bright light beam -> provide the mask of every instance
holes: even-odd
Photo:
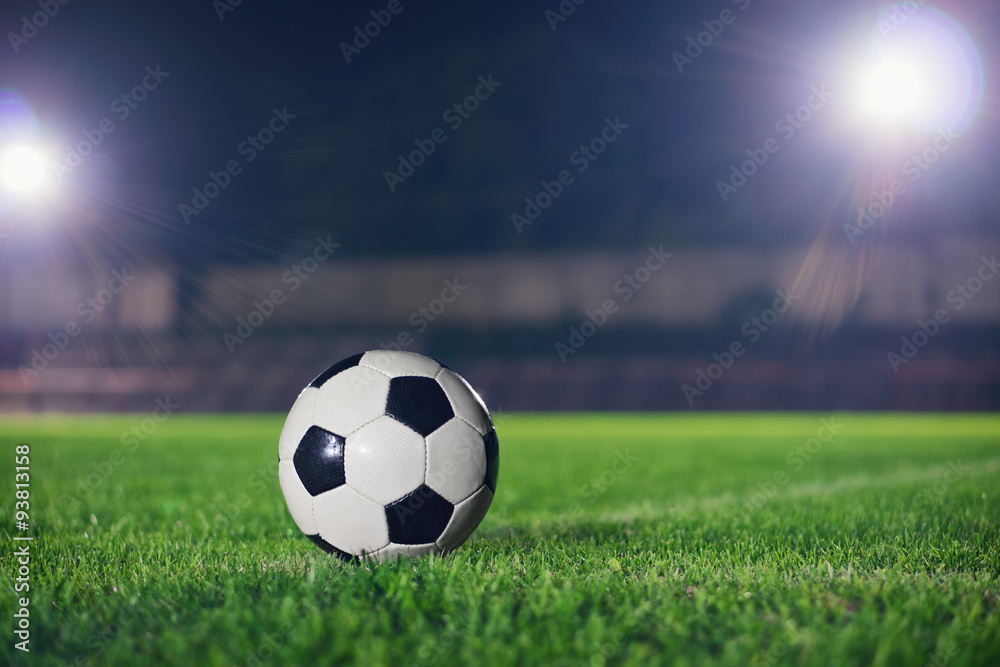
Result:
[[[0,183],[6,189],[17,192],[24,193],[40,192],[48,188],[49,180],[44,158],[31,147],[26,145],[22,145],[11,148],[4,152],[0,161]]]
[[[862,75],[859,90],[859,110],[871,120],[889,123],[896,123],[912,121],[915,114],[919,113],[926,103],[928,94],[926,82],[917,64],[903,57],[892,57],[875,63]]]
[[[974,45],[965,30],[948,16],[935,9],[915,6],[912,10],[889,4],[871,34],[867,58],[851,73],[853,104],[859,121],[891,138],[898,131],[937,131],[950,129],[961,133],[972,123],[982,96],[982,66]]]

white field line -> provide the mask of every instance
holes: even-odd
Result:
[[[879,475],[861,474],[843,477],[829,482],[813,482],[802,484],[791,484],[779,490],[768,502],[791,499],[833,496],[864,489],[934,482],[942,479],[952,469],[946,464],[914,470]],[[580,517],[596,522],[627,523],[637,520],[697,513],[732,506],[734,511],[759,489],[755,487],[742,496],[729,493],[707,498],[689,497],[671,505],[656,505],[649,501],[632,505],[622,509],[595,515],[587,513]],[[990,476],[1000,472],[1000,457],[969,462],[963,460],[962,465],[970,469],[955,484],[948,484],[949,488],[975,478]],[[532,525],[535,526],[559,522],[559,515]]]

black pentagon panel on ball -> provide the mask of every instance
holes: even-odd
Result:
[[[331,378],[343,371],[358,365],[364,353],[360,353],[346,358],[334,364],[314,379],[308,386],[318,388],[320,387]]]
[[[497,484],[499,468],[499,447],[498,438],[495,430],[491,430],[484,438],[486,453],[486,478],[485,482],[491,492],[495,494]]]
[[[434,542],[440,537],[447,526],[454,511],[454,505],[426,485],[422,485],[414,491],[385,507],[390,543],[409,545],[426,544]]]
[[[300,480],[310,495],[315,496],[338,487],[346,483],[344,460],[345,438],[313,425],[307,431],[300,442],[293,456],[293,463]]]
[[[424,437],[432,433],[454,416],[454,411],[448,398],[440,384],[434,379],[425,377],[405,376],[391,379],[386,406],[386,414],[407,426]]]
[[[307,535],[305,536],[324,551],[340,558],[346,561],[350,561],[357,562],[361,560],[358,557],[343,551],[337,548],[323,539],[320,535]]]

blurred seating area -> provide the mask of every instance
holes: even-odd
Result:
[[[969,332],[965,358],[928,354],[910,362],[897,373],[873,371],[873,364],[885,364],[884,353],[873,346],[851,348],[851,358],[834,358],[830,352],[819,357],[792,359],[763,348],[738,360],[713,385],[689,403],[682,390],[684,383],[695,387],[697,370],[713,360],[695,349],[703,339],[692,335],[688,349],[639,354],[626,348],[619,354],[609,354],[610,341],[589,355],[584,347],[577,358],[563,364],[554,353],[492,356],[466,355],[447,344],[449,335],[438,336],[432,349],[420,349],[462,372],[479,389],[492,410],[810,410],[996,410],[1000,405],[1000,359],[992,357],[987,340]],[[301,388],[330,363],[364,348],[363,336],[342,338],[314,335],[261,336],[235,355],[220,356],[217,349],[169,338],[155,343],[161,366],[140,365],[150,341],[107,340],[122,356],[109,365],[92,363],[84,352],[68,353],[57,366],[45,370],[25,384],[16,369],[0,370],[0,410],[6,412],[75,411],[142,411],[152,408],[155,399],[170,396],[185,412],[286,411]],[[467,337],[469,332],[450,332],[452,336]]]
[[[441,259],[332,261],[318,267],[299,287],[284,277],[295,266],[215,267],[198,277],[171,271],[167,266],[128,268],[134,277],[120,293],[104,295],[105,274],[68,269],[56,275],[23,267],[0,285],[0,411],[144,411],[166,395],[190,412],[287,410],[302,387],[329,364],[358,351],[396,345],[437,358],[467,376],[494,410],[995,410],[1000,408],[1000,361],[995,344],[1000,327],[1000,282],[987,284],[910,358],[894,366],[887,357],[942,307],[953,308],[946,297],[955,283],[974,273],[984,244],[972,238],[927,261],[920,248],[898,249],[881,257],[846,316],[822,333],[810,320],[817,308],[797,305],[758,338],[748,336],[745,325],[774,305],[776,293],[796,284],[807,248],[777,248],[766,257],[751,249],[677,249],[658,271],[643,274],[648,248],[630,254],[458,257]],[[88,315],[88,299],[108,300],[99,313]],[[745,351],[729,362],[725,354],[738,341]],[[634,276],[639,289],[626,288],[628,276]]]

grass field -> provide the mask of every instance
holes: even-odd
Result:
[[[353,565],[329,557],[301,536],[285,509],[274,466],[282,416],[173,416],[145,440],[122,445],[120,435],[144,420],[142,415],[33,419],[1,418],[0,510],[5,542],[0,559],[5,575],[16,572],[14,509],[14,444],[30,443],[30,593],[14,593],[12,582],[3,586],[1,664],[182,665],[650,665],[1000,665],[1000,417],[989,415],[833,415],[793,415],[517,415],[500,417],[501,467],[497,500],[470,542],[451,555],[414,562]],[[22,594],[30,597],[30,655],[13,649],[12,612]]]

